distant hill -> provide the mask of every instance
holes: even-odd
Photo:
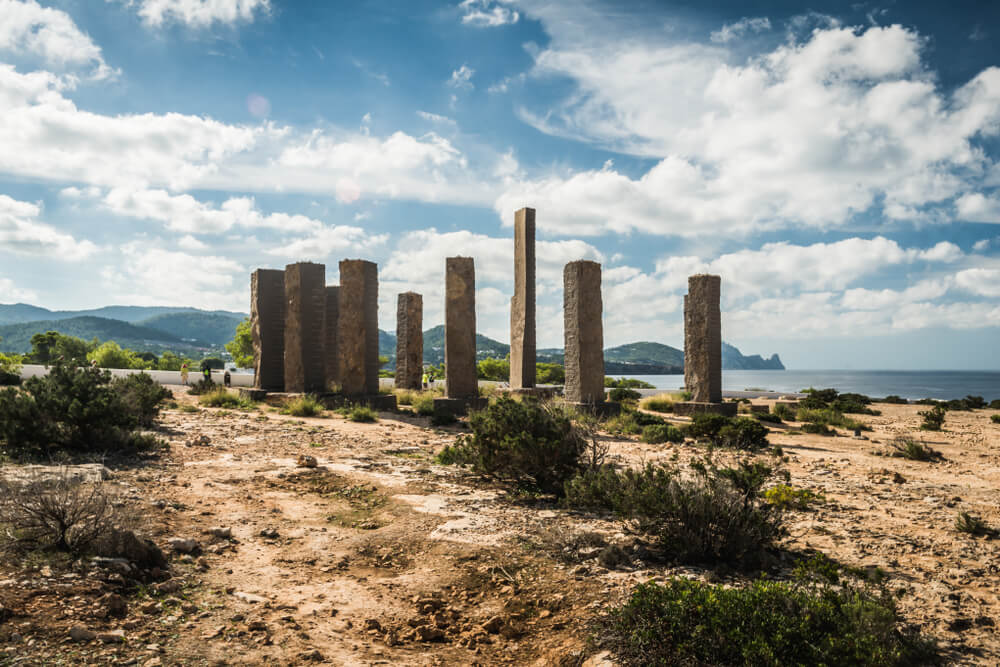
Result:
[[[240,320],[248,314],[221,310],[207,311],[189,307],[133,306],[110,306],[94,309],[74,311],[55,311],[27,304],[19,303],[17,304],[0,304],[0,325],[38,321],[54,321],[89,316],[119,320],[131,323],[139,323],[155,316],[176,313],[197,313],[228,316]]]
[[[180,312],[160,314],[140,321],[139,325],[169,333],[185,341],[204,346],[221,346],[233,339],[236,327],[243,318],[242,316],[215,312],[193,311],[195,312]]]
[[[90,341],[96,337],[99,341],[114,340],[124,347],[142,350],[176,348],[184,343],[180,337],[157,329],[133,324],[118,320],[89,316],[56,320],[46,320],[4,325],[0,327],[0,352],[26,353],[31,350],[30,340],[33,335],[51,330]]]
[[[423,332],[424,362],[439,365],[444,362],[444,326],[440,325]],[[509,346],[480,334],[476,334],[477,360],[489,358],[504,358],[509,352]],[[379,355],[389,357],[390,361],[387,368],[394,368],[396,353],[396,335],[380,329],[379,342]]]
[[[744,356],[737,348],[724,342],[722,352],[722,361],[723,369],[730,370],[784,370],[785,368],[778,355],[773,353],[769,358],[765,359],[759,355]]]

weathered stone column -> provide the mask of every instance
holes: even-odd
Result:
[[[339,346],[338,342],[339,308],[339,286],[325,286],[325,352],[326,384],[327,388],[339,383]]]
[[[469,257],[451,257],[446,259],[445,341],[446,393],[449,398],[469,398],[478,396],[478,387],[476,361],[476,328],[474,259]]]
[[[365,260],[342,260],[339,265],[340,273],[338,332],[339,360],[339,381],[344,395],[373,395],[378,393],[378,325],[377,321],[378,299],[378,276],[376,264]]]
[[[536,310],[535,287],[535,210],[531,208],[522,208],[515,213],[514,236],[514,294],[511,300],[510,335],[510,386],[514,389],[533,388],[536,383],[536,327],[535,314]]]
[[[285,302],[284,271],[280,270],[266,269],[257,269],[251,275],[251,300],[250,317],[254,359],[254,388],[269,391],[284,391],[284,348]]]
[[[397,344],[395,382],[396,388],[418,390],[422,388],[423,354],[422,311],[422,295],[412,292],[398,294],[397,317]]]
[[[565,380],[564,395],[566,400],[574,403],[595,404],[604,402],[604,372],[601,273],[601,265],[597,262],[582,260],[568,263],[564,270],[564,306]]]
[[[322,392],[326,389],[325,369],[325,265],[316,263],[302,262],[286,265],[284,282],[285,290],[285,353],[284,358],[285,392]]]
[[[716,275],[701,274],[688,277],[688,293],[685,297],[685,354],[684,358],[685,388],[692,393],[692,403],[718,403],[722,401],[721,358],[721,310],[720,305],[721,277]]]

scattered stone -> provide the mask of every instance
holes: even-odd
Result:
[[[299,467],[312,468],[316,468],[318,464],[317,460],[314,456],[302,454],[300,454],[297,460],[297,464]]]
[[[299,654],[298,658],[302,661],[323,662],[325,659],[322,653],[317,649],[312,649],[314,650],[304,652]]]
[[[438,628],[430,626],[420,626],[415,629],[416,636],[419,640],[424,642],[441,641],[445,638],[444,632]]]
[[[114,593],[110,593],[102,599],[107,616],[123,617],[127,615],[128,606],[126,601],[119,595]]]
[[[503,618],[499,616],[494,616],[481,625],[482,629],[491,634],[498,634],[505,623]]]
[[[382,627],[380,623],[377,619],[366,619],[364,622],[364,631],[373,631],[382,632]]]
[[[162,660],[158,657],[153,657],[143,663],[143,667],[162,667]]]
[[[155,589],[160,593],[170,595],[179,592],[183,587],[183,582],[177,579],[170,579],[170,580],[156,584]]]
[[[243,592],[234,592],[233,596],[242,601],[249,603],[257,603],[264,604],[269,602],[268,598],[255,594]]]
[[[280,535],[276,528],[265,528],[260,531],[259,536],[269,539],[277,539]]]
[[[82,626],[75,626],[70,629],[69,633],[71,640],[79,642],[86,642],[91,641],[97,637],[97,633]]]
[[[230,527],[211,527],[202,532],[221,539],[231,539],[232,535],[232,531]]]
[[[191,554],[197,551],[199,547],[197,540],[190,538],[170,538],[168,541],[170,548],[177,553],[187,554]]]
[[[125,641],[125,632],[122,628],[110,631],[104,632],[97,634],[97,639],[106,644],[120,643]]]

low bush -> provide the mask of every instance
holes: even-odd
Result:
[[[638,585],[627,601],[598,620],[596,638],[601,647],[610,649],[624,666],[667,665],[863,665],[880,666],[941,664],[936,644],[903,625],[894,597],[883,581],[870,581],[857,574],[816,574],[801,566],[793,581],[773,581],[763,576],[740,588],[675,577],[662,584],[651,582]]]
[[[633,388],[652,389],[656,386],[647,382],[633,378],[623,378],[616,379],[605,376],[604,385],[607,388],[616,388],[620,387],[625,388]]]
[[[999,424],[1000,424],[1000,413],[996,414],[992,414],[990,418],[992,423]]]
[[[127,410],[135,415],[137,422],[140,426],[147,427],[151,426],[158,415],[163,402],[172,397],[172,392],[155,381],[148,373],[135,373],[114,380],[112,386],[118,393]]]
[[[825,424],[806,422],[801,427],[802,432],[821,435],[832,435],[836,433]]]
[[[675,443],[679,443],[684,441],[684,434],[680,429],[672,425],[664,424],[656,424],[644,427],[641,436],[641,440],[646,443],[657,444],[668,442]]]
[[[396,389],[394,392],[397,399],[397,403],[400,405],[412,405],[414,401],[419,396],[419,392],[407,389]]]
[[[528,396],[519,401],[504,396],[482,410],[473,412],[468,419],[473,434],[461,437],[442,454],[447,460],[467,464],[480,473],[522,485],[531,485],[542,491],[561,495],[565,483],[583,467],[580,461],[587,444],[566,413]]]
[[[768,429],[753,418],[741,417],[731,418],[723,415],[711,414],[699,414],[693,416],[691,424],[686,428],[686,435],[694,438],[707,440],[716,446],[750,451],[754,451],[770,445],[767,439]]]
[[[986,536],[995,537],[1000,535],[1000,532],[988,525],[982,518],[964,511],[959,513],[956,519],[955,528],[958,532],[962,532],[976,536]]]
[[[346,414],[347,419],[353,422],[366,423],[372,423],[378,421],[378,413],[369,406],[351,406]]]
[[[918,415],[924,418],[920,426],[921,430],[938,431],[942,429],[946,414],[945,410],[941,405],[936,405],[929,410],[919,412]]]
[[[782,404],[775,404],[772,408],[772,413],[783,420],[792,421],[796,419],[796,411],[788,405]]]
[[[106,483],[82,483],[64,472],[55,479],[36,479],[14,482],[0,481],[0,522],[8,527],[6,534],[8,545],[26,549],[47,548],[79,554],[87,553],[116,531],[127,529],[135,523],[134,508]]]
[[[618,435],[638,435],[642,433],[644,427],[652,425],[662,425],[667,423],[663,418],[636,410],[625,404],[619,414],[605,421],[602,426],[607,432]]]
[[[214,381],[203,378],[188,386],[188,393],[192,395],[201,395],[215,391],[219,386]]]
[[[788,484],[779,484],[766,490],[764,494],[765,500],[770,504],[777,506],[782,509],[794,509],[803,510],[808,509],[811,504],[821,500],[821,496],[807,489],[796,488]]]
[[[889,395],[884,398],[879,402],[890,404],[908,404],[908,400],[897,395]]]
[[[802,407],[797,412],[796,417],[798,421],[829,426],[835,426],[851,430],[864,430],[869,431],[872,429],[868,425],[864,423],[845,416],[844,414],[837,410],[832,408],[825,408],[813,409]]]
[[[636,530],[654,536],[664,555],[685,563],[723,563],[753,567],[760,564],[766,550],[785,534],[782,508],[764,502],[760,489],[778,473],[763,464],[741,462],[738,468],[719,468],[701,463],[693,464],[684,472],[680,468],[651,464],[639,469],[616,470],[610,466],[585,471],[567,484],[564,504],[568,507],[612,512]]]
[[[418,415],[425,416],[431,416],[435,413],[434,406],[434,399],[433,395],[426,394],[414,399],[411,406]]]
[[[804,392],[808,395],[801,400],[801,407],[812,410],[824,410],[829,409],[841,413],[877,415],[882,413],[868,407],[873,402],[871,398],[865,395],[857,393],[839,393],[835,388],[818,390],[810,388]]]
[[[913,438],[907,437],[898,437],[889,443],[887,452],[889,456],[904,458],[908,460],[919,461],[936,461],[944,458],[940,452]]]
[[[199,396],[199,404],[208,407],[214,407],[232,409],[252,410],[256,408],[255,402],[232,393],[223,386],[218,386],[212,391]]]
[[[752,416],[761,422],[768,423],[782,423],[783,421],[779,415],[770,412],[768,413],[752,413]]]
[[[1000,399],[994,399],[989,403],[988,408],[993,409],[1000,409]]]
[[[319,402],[315,396],[309,395],[306,395],[292,399],[287,400],[281,409],[279,413],[299,417],[312,417],[321,415],[324,410],[324,406]]]
[[[665,393],[654,396],[641,399],[639,403],[640,408],[653,411],[667,413],[673,412],[673,403],[677,400],[675,395]]]
[[[639,400],[642,396],[641,393],[633,389],[625,387],[615,387],[609,393],[609,400],[622,403]]]

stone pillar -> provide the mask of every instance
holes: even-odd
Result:
[[[478,386],[476,360],[475,272],[473,257],[451,257],[446,259],[445,341],[446,391],[448,398],[471,398],[478,396]]]
[[[418,390],[422,388],[423,361],[422,307],[422,295],[412,292],[398,294],[397,319],[397,344],[395,382],[396,388]]]
[[[603,334],[601,279],[601,265],[597,262],[583,260],[568,263],[564,270],[564,305],[565,381],[564,396],[568,402],[590,404],[603,403],[605,398],[604,383]]]
[[[258,269],[251,274],[251,302],[250,315],[254,360],[254,388],[269,391],[284,391],[284,348],[285,302],[284,274],[283,270]]]
[[[688,293],[685,297],[685,348],[684,365],[686,389],[692,393],[691,401],[697,403],[718,403],[722,401],[721,358],[721,320],[720,297],[721,277],[714,275],[701,274],[688,277]]]
[[[339,347],[338,343],[339,297],[339,286],[325,286],[325,293],[325,376],[327,388],[339,384]]]
[[[510,386],[514,389],[533,388],[536,383],[535,260],[535,210],[531,208],[522,208],[515,213],[514,236],[514,294],[511,300],[510,333]]]
[[[285,351],[284,358],[285,392],[321,392],[326,389],[325,368],[325,265],[316,263],[302,262],[285,266]]]
[[[365,260],[342,260],[339,265],[340,277],[338,329],[339,363],[339,379],[342,393],[347,395],[368,396],[377,394],[379,389],[378,372],[378,273],[376,264]]]

